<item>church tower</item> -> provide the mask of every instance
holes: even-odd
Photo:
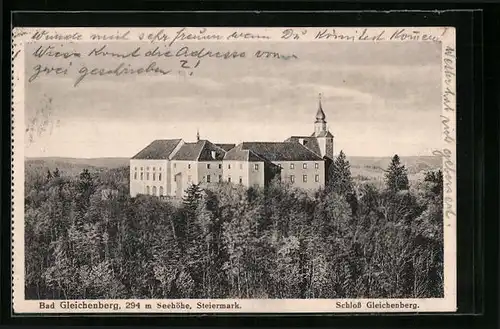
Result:
[[[321,152],[321,157],[327,157],[333,160],[334,154],[334,137],[329,131],[327,127],[326,116],[324,112],[322,107],[322,103],[321,94],[319,94],[318,107],[315,120],[314,127],[314,132],[312,136],[316,138]]]
[[[315,136],[319,136],[322,133],[327,131],[326,120],[325,122],[326,117],[324,112],[322,108],[321,98],[322,94],[319,94],[318,105],[318,109],[316,114],[315,129],[315,133],[314,131]]]

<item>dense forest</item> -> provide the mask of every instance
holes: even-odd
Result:
[[[129,168],[91,171],[84,169],[78,176],[57,170],[27,168],[25,186],[25,291],[27,299],[219,298],[420,298],[443,297],[442,174],[440,170],[428,172],[421,181],[409,182],[407,170],[396,154],[386,170],[384,187],[366,182],[353,181],[346,157],[342,152],[329,169],[330,183],[325,188],[312,194],[275,181],[264,189],[249,189],[228,183],[222,183],[212,190],[202,190],[198,185],[192,185],[181,202],[173,200],[161,200],[153,196],[129,197]]]

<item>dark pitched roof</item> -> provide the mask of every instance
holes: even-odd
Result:
[[[215,145],[221,148],[226,151],[226,152],[230,150],[236,146],[236,144],[222,144],[219,143],[215,144]]]
[[[166,140],[156,140],[151,143],[146,147],[134,156],[132,159],[168,159],[171,155],[174,150],[182,140],[180,139],[168,139]]]
[[[172,158],[172,160],[177,160],[200,161],[220,161],[223,159],[226,152],[219,147],[206,140],[200,140],[195,143],[185,143],[179,150]],[[212,156],[212,151],[215,152],[215,160]]]
[[[316,138],[315,137],[303,136],[292,136],[286,140],[284,141],[287,142],[293,142],[300,143],[300,140],[303,139],[303,145],[315,153],[319,155],[321,155],[321,151],[319,147],[319,145]]]
[[[265,161],[263,162],[268,162],[268,160],[264,159],[251,150],[245,150],[241,149],[241,144],[237,146],[239,147],[235,147],[226,153],[224,160],[231,161],[241,161],[260,162]]]
[[[309,149],[298,143],[290,142],[245,142],[241,144],[241,148],[244,149],[251,150],[261,157],[262,157],[271,161],[306,161],[323,160],[320,156]]]
[[[222,161],[226,153],[226,151],[220,147],[214,144],[207,140],[203,140],[205,142],[198,158],[198,161]]]

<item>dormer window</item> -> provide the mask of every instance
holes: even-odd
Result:
[[[216,151],[211,151],[211,153],[212,159],[216,159]]]

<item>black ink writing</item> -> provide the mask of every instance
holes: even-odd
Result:
[[[299,32],[293,29],[286,29],[282,31],[282,34],[281,39],[285,39],[286,40],[290,39],[295,40],[299,40],[301,35],[305,35],[307,34],[307,30],[303,30]]]
[[[361,34],[358,38],[358,40],[363,41],[383,41],[385,40],[384,33],[385,35],[385,30],[383,30],[380,32],[374,35],[369,35],[368,30],[369,29],[364,29],[361,33]]]
[[[38,64],[33,67],[33,71],[32,75],[28,78],[28,82],[30,83],[34,81],[42,75],[51,75],[49,74],[58,75],[67,75],[68,73],[69,66],[73,64],[72,63],[71,61],[67,67],[60,67],[44,66],[40,64]]]
[[[330,30],[326,29],[320,31],[315,35],[314,39],[319,39],[319,40],[323,39],[330,40],[330,39],[335,40],[340,40],[355,41],[355,37],[352,35],[350,35],[339,33],[334,29]]]
[[[430,41],[437,42],[441,41],[439,36],[435,36],[428,34],[424,34],[417,30],[412,30],[410,31],[404,28],[400,29],[398,29],[390,36],[389,40],[410,41]]]
[[[230,34],[225,38],[228,40],[248,39],[270,39],[270,37],[269,36],[261,35],[250,33],[242,33],[234,32]]]
[[[172,46],[175,42],[180,41],[215,41],[222,40],[223,36],[217,34],[213,34],[207,33],[207,29],[205,28],[200,29],[197,33],[190,33],[186,31],[186,28],[183,28],[176,32],[176,33],[172,40],[169,44],[169,46]]]
[[[57,51],[54,46],[49,45],[47,46],[41,46],[35,50],[32,55],[37,58],[41,58],[45,56],[54,57],[61,57],[65,59],[67,59],[73,57],[81,57],[81,55],[79,52],[71,51]]]
[[[164,42],[171,39],[170,38],[163,28],[155,33],[149,33],[147,36],[147,40],[148,40],[152,43],[157,42],[155,41]],[[142,40],[144,39],[145,35],[146,34],[142,33],[140,34],[139,35],[139,39]]]
[[[450,124],[450,120],[448,117],[441,115],[442,123],[443,127],[444,141],[447,143],[455,143],[455,139],[452,136],[452,134]]]
[[[37,31],[33,34],[31,38],[38,41],[42,40],[53,41],[80,41],[83,39],[83,35],[78,32],[66,34],[62,34],[55,32],[49,32],[45,30],[40,30],[42,31]]]
[[[442,150],[437,150],[433,151],[433,155],[442,157],[444,161],[444,188],[446,193],[452,193],[453,189],[452,190],[453,184],[453,178],[452,173],[455,173],[454,165],[454,161],[452,158],[452,151],[447,148],[446,148],[441,151]]]
[[[99,48],[95,48],[90,51],[87,56],[101,56],[105,57],[107,56],[120,58],[139,57],[140,55],[139,50],[140,52],[140,47],[135,48],[133,51],[130,51],[122,53],[117,52],[107,51],[107,45],[103,45],[103,46]]]
[[[129,63],[126,67],[126,64],[122,62],[117,67],[113,69],[103,68],[89,68],[84,66],[78,71],[79,75],[74,84],[75,87],[79,85],[86,77],[90,75],[99,76],[112,76],[133,75],[137,75],[153,73],[157,73],[163,75],[167,75],[172,71],[163,69],[157,66],[156,62],[152,62],[146,67],[133,68]]]
[[[229,59],[242,58],[246,58],[246,52],[229,51],[223,52],[207,50],[206,48],[202,48],[198,50],[193,50],[186,46],[184,46],[177,51],[175,55],[177,57],[185,57],[204,58],[208,57],[209,58]]]
[[[114,41],[125,40],[129,40],[128,35],[129,37],[130,31],[126,31],[123,33],[118,32],[115,34],[92,34],[90,37],[91,40],[100,41]]]
[[[181,64],[181,68],[188,69],[192,68],[188,65],[188,61],[186,60],[182,60],[180,62]],[[201,61],[199,59],[193,67],[194,68],[198,67],[198,65],[199,65]]]
[[[298,59],[298,58],[295,54],[287,55],[281,54],[277,52],[267,51],[258,50],[255,54],[255,57],[260,58],[267,58],[286,59],[284,60],[291,59]]]

